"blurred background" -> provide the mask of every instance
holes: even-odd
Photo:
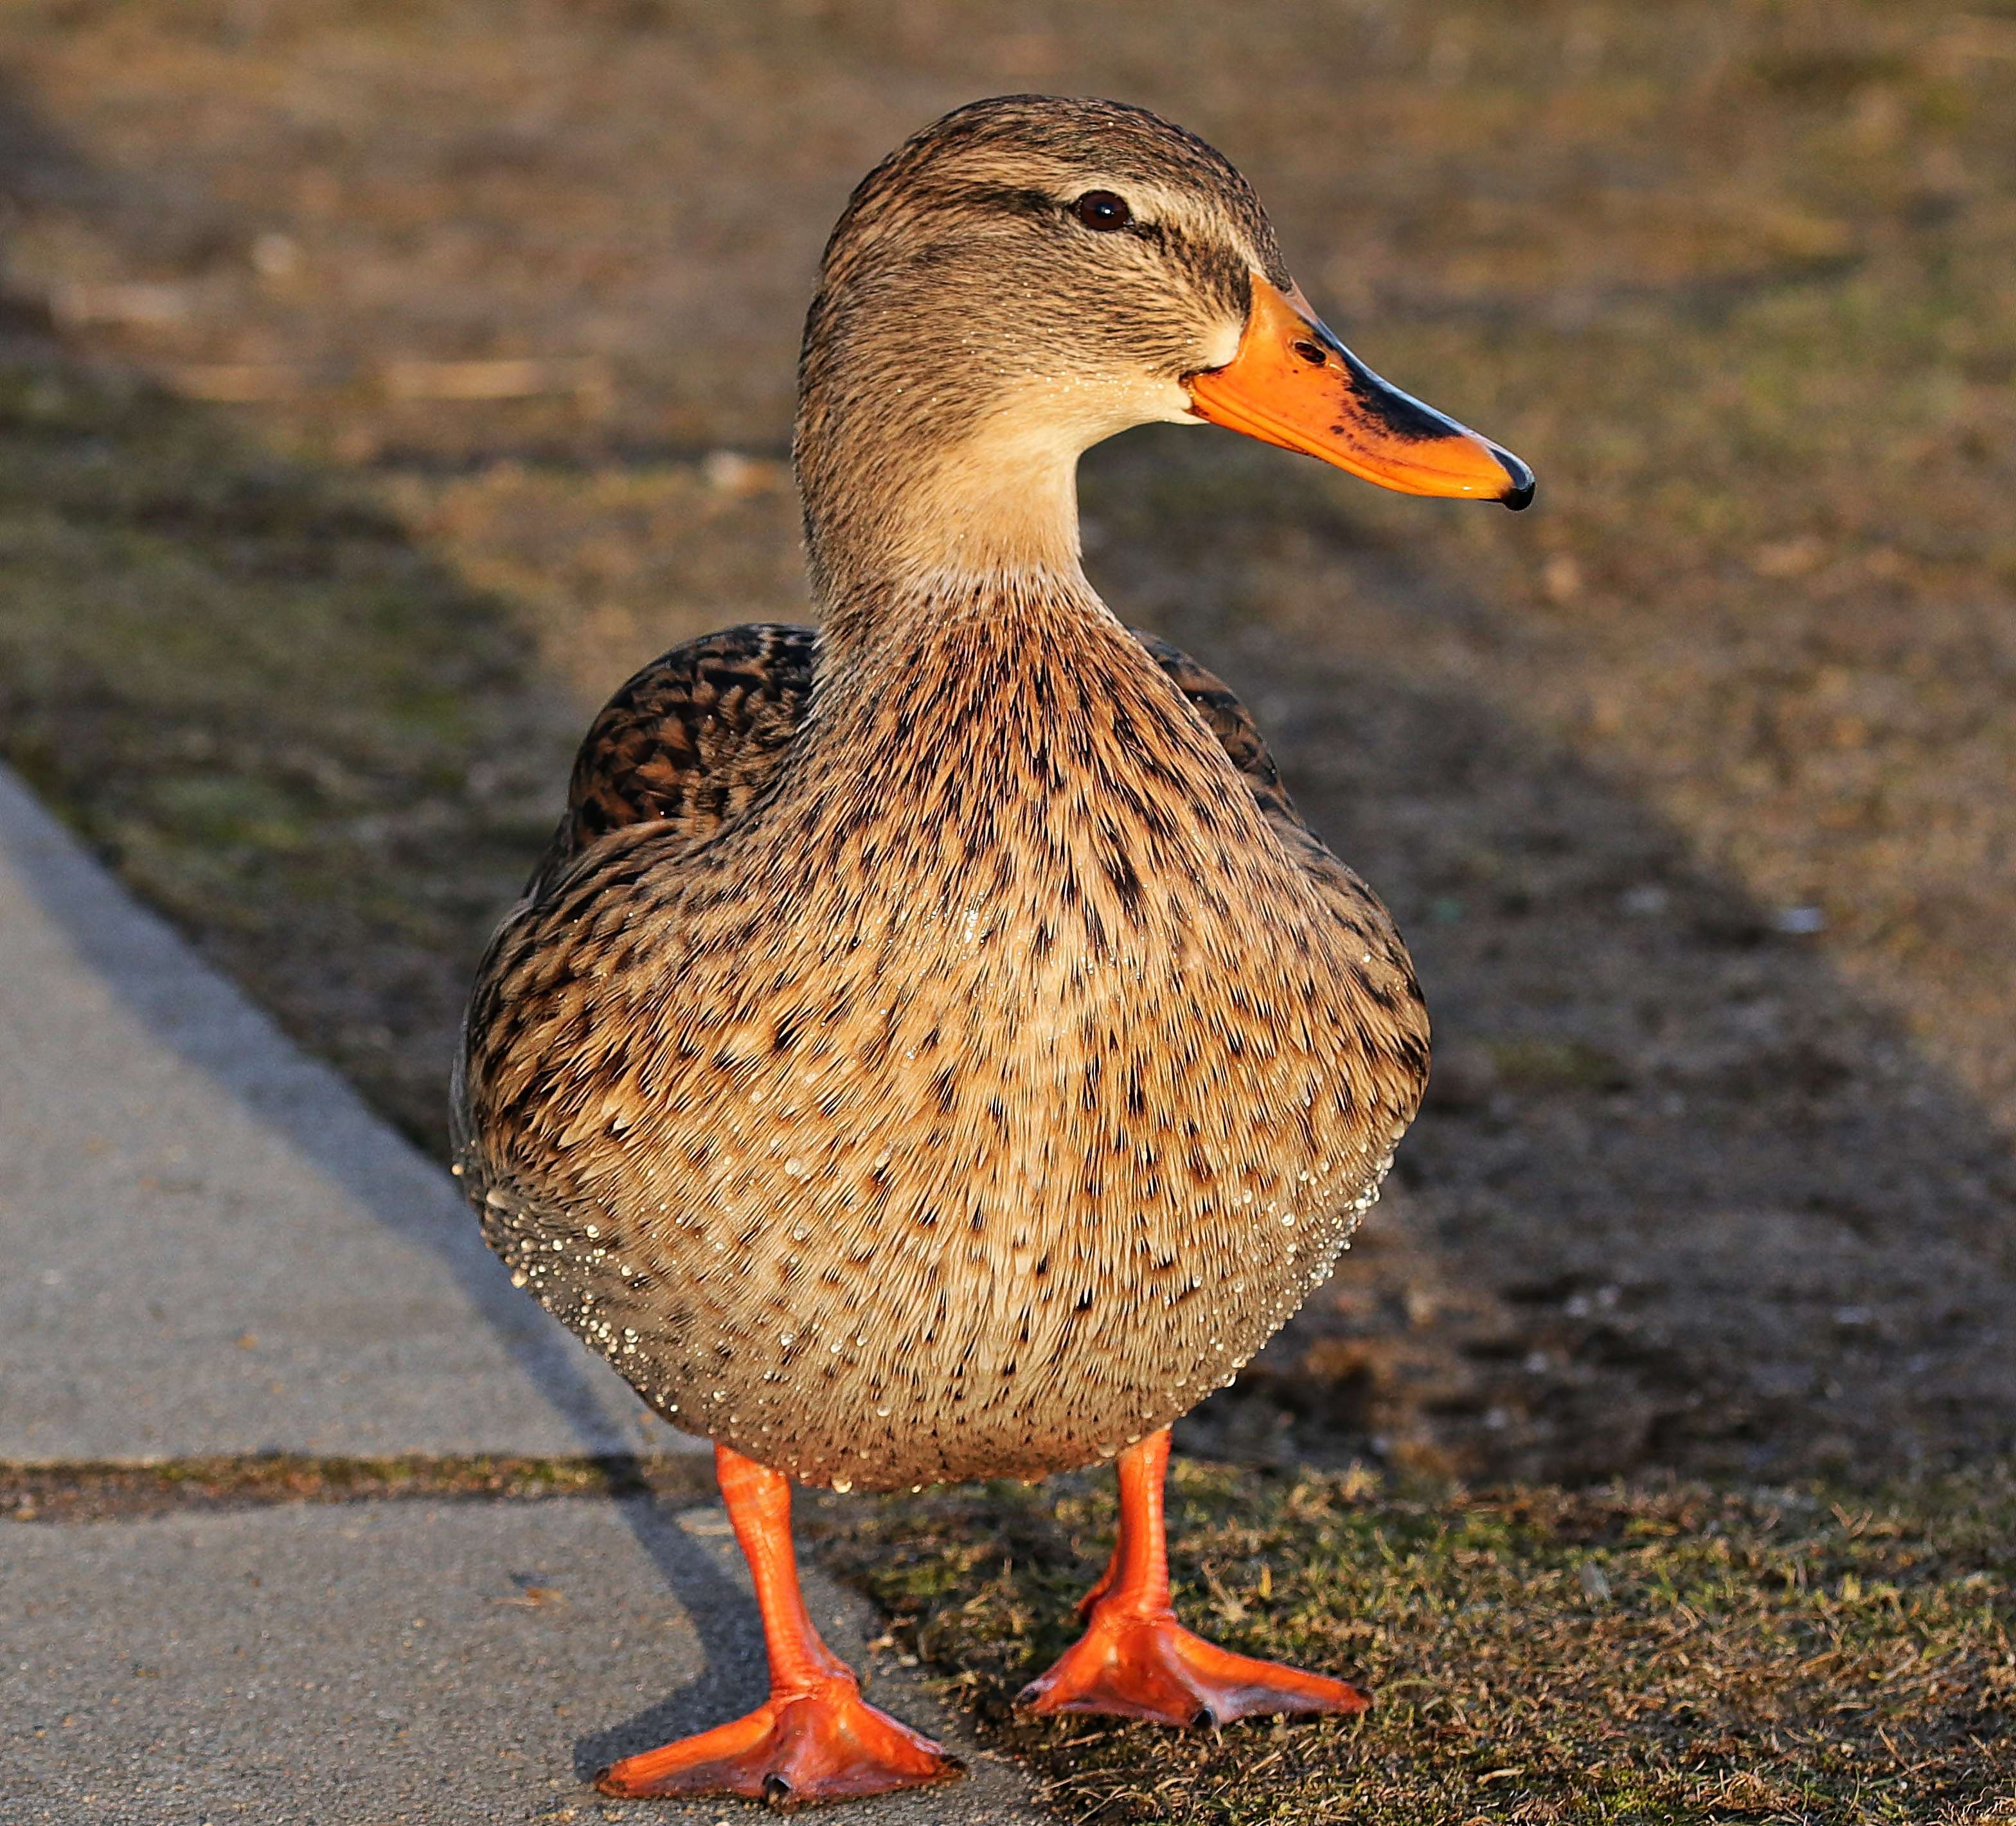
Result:
[[[1376,368],[1531,460],[1541,502],[1525,517],[1393,497],[1229,434],[1157,427],[1100,448],[1086,463],[1088,568],[1112,604],[1219,669],[1257,711],[1304,811],[1388,899],[1413,945],[1438,1024],[1432,1100],[1345,1269],[1233,1392],[1188,1423],[1189,1443],[1230,1457],[1348,1458],[1474,1477],[1888,1475],[2016,1448],[2016,4],[1377,0],[995,5],[680,0],[15,0],[0,24],[0,751],[157,906],[437,1154],[453,1031],[473,960],[546,836],[585,719],[628,672],[671,643],[734,621],[805,616],[788,439],[797,337],[823,240],[854,182],[901,138],[960,101],[1016,89],[1103,94],[1150,106],[1213,141],[1254,180],[1308,294]]]

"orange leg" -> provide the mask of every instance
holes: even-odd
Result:
[[[629,1798],[733,1793],[786,1808],[956,1779],[963,1767],[934,1742],[862,1701],[855,1676],[823,1642],[803,1605],[790,1534],[789,1482],[783,1475],[717,1445],[717,1474],[729,1514],[752,1572],[769,1659],[772,1693],[763,1705],[739,1720],[622,1760],[599,1775],[596,1785],[605,1793]]]
[[[1089,1620],[1085,1633],[1051,1669],[1022,1691],[1017,1703],[1039,1714],[1072,1712],[1111,1713],[1181,1726],[1269,1713],[1356,1713],[1370,1705],[1369,1695],[1346,1682],[1221,1650],[1178,1624],[1171,1606],[1162,1495],[1170,1435],[1165,1428],[1120,1455],[1121,1515],[1118,1540],[1107,1571],[1079,1607]]]
[[[1119,1575],[1122,1558],[1121,1540],[1117,1540],[1105,1568],[1093,1584],[1084,1592],[1074,1606],[1075,1614],[1081,1623],[1086,1622],[1100,1602],[1112,1588]]]

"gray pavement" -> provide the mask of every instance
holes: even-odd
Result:
[[[0,768],[0,1460],[38,1464],[225,1457],[276,1450],[311,1456],[558,1454],[693,1450],[520,1292],[483,1246],[451,1183],[140,908]],[[761,1642],[744,1569],[718,1507],[682,1511],[643,1499],[362,1502],[67,1523],[0,1521],[0,1826],[164,1826],[243,1819],[268,1826],[753,1819],[747,1804],[606,1802],[586,1778],[612,1758],[735,1715],[762,1695]],[[958,1787],[850,1805],[863,1826],[1034,1821],[1021,1777],[963,1741],[909,1673],[874,1666],[866,1606],[808,1572],[807,1598],[836,1649],[876,1678],[877,1700],[967,1755],[974,1774]]]
[[[0,1819],[11,1826],[185,1826],[245,1820],[261,1826],[506,1826],[506,1823],[753,1820],[762,1814],[748,1803],[608,1802],[585,1785],[610,1759],[738,1714],[763,1697],[760,1638],[740,1555],[718,1507],[667,1515],[645,1500],[521,1504],[385,1503],[54,1526],[0,1524]],[[959,1785],[852,1804],[829,1817],[876,1826],[1032,1821],[1016,1773],[963,1743],[911,1674],[870,1666],[874,1701],[956,1748],[972,1771]],[[862,1667],[866,1607],[819,1579],[808,1586],[816,1622]]]
[[[323,1454],[670,1452],[697,1444],[651,1416],[618,1378],[516,1289],[481,1239],[449,1177],[370,1114],[333,1071],[305,1057],[158,920],[135,906],[9,773],[0,769],[0,1460],[149,1460],[272,1450]]]

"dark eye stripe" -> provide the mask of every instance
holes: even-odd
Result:
[[[1085,193],[1071,205],[1071,212],[1082,225],[1096,232],[1111,232],[1126,229],[1132,225],[1132,213],[1125,200],[1113,192],[1096,189]]]

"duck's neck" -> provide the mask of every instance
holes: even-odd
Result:
[[[1003,412],[948,438],[906,441],[901,424],[847,426],[845,437],[799,441],[799,466],[812,582],[830,650],[835,655],[877,644],[893,617],[929,613],[954,603],[970,611],[993,598],[1006,610],[1037,596],[1096,601],[1081,568],[1075,474],[1079,441]]]
[[[1222,747],[1143,646],[1078,579],[1026,572],[956,583],[950,577],[853,601],[838,653],[830,625],[808,711],[763,817],[747,824],[773,852],[817,860],[784,872],[795,895],[809,876],[853,897],[849,918],[940,920],[983,899],[996,911],[1018,909],[1103,956],[1122,934],[1139,939],[1153,922],[1165,942],[1197,909],[1186,885],[1264,864],[1280,873],[1252,795],[1243,789]]]

